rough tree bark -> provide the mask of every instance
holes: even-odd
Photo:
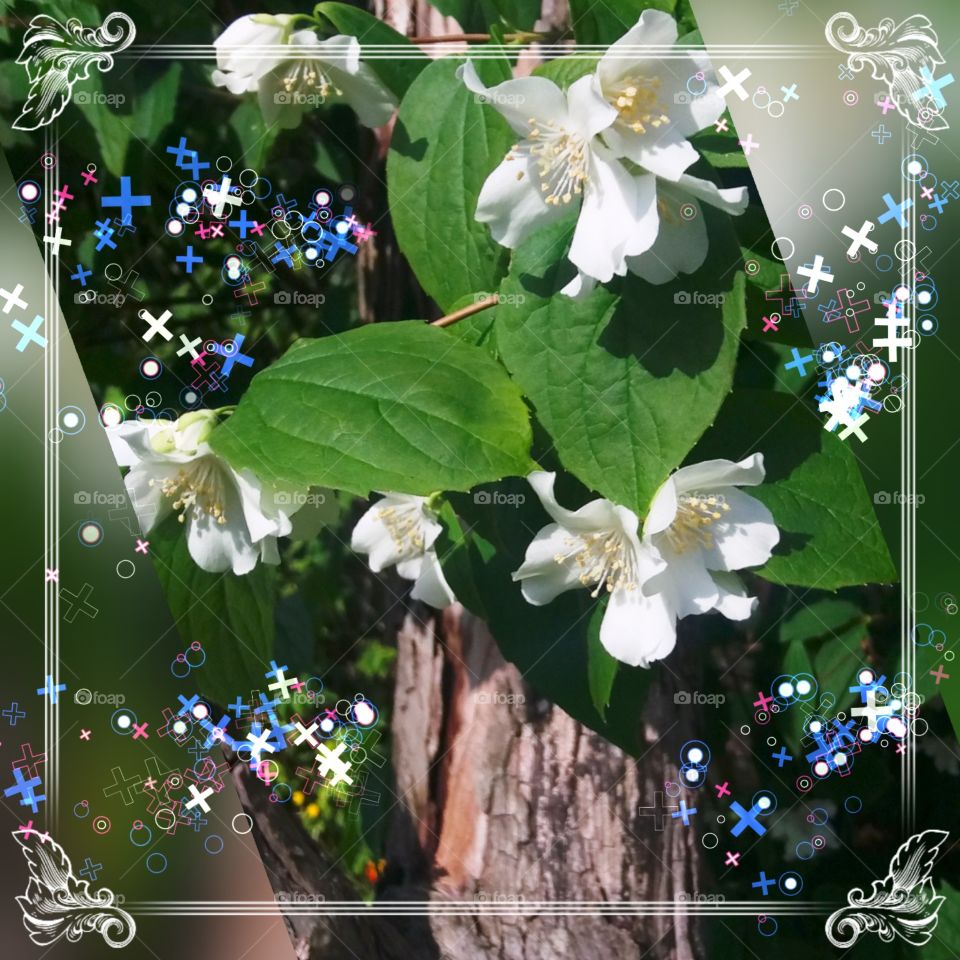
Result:
[[[679,745],[691,738],[694,709],[674,710],[672,670],[660,670],[645,708],[637,713],[649,747],[640,764],[535,694],[512,665],[505,663],[484,625],[457,606],[445,612],[440,624],[408,618],[400,635],[393,732],[398,803],[388,843],[388,883],[379,896],[430,900],[549,901],[672,900],[701,890],[699,849],[694,830],[656,829],[653,817],[641,813],[664,788],[665,771],[676,770]],[[507,917],[482,914],[468,917],[436,916],[429,918],[430,934],[442,956],[532,960],[610,956],[688,959],[705,956],[696,917]]]

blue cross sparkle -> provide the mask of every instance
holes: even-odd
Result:
[[[66,689],[66,684],[60,684],[54,685],[52,675],[47,675],[44,686],[36,690],[37,695],[49,695],[52,703],[55,704],[58,702],[58,693]]]
[[[81,287],[86,287],[86,278],[92,275],[92,271],[85,269],[82,264],[78,264],[75,273],[71,274],[70,279],[77,280],[80,282]]]
[[[4,790],[4,796],[9,797],[20,794],[20,806],[29,806],[34,814],[38,812],[38,803],[46,799],[45,795],[35,793],[35,788],[43,786],[40,777],[33,777],[28,780],[24,778],[22,768],[13,768],[14,784]]]
[[[178,698],[181,702],[181,706],[177,713],[177,716],[189,714],[192,716],[193,707],[199,702],[199,695],[193,695],[188,699],[179,693]]]
[[[193,180],[198,180],[200,171],[210,167],[210,162],[199,162],[198,157],[198,151],[186,147],[186,138],[181,136],[178,145],[166,147],[166,153],[175,155],[175,163],[181,169],[189,171]]]
[[[232,337],[233,349],[229,354],[224,346],[218,343],[214,345],[214,352],[225,358],[222,367],[221,373],[225,378],[230,376],[234,364],[238,363],[246,367],[252,367],[254,362],[252,357],[242,353],[240,349],[244,343],[245,335],[237,333]],[[265,676],[269,678],[277,674],[269,673]],[[285,670],[289,669],[285,666],[279,669]]]
[[[761,809],[757,804],[753,804],[748,812],[739,802],[734,801],[730,806],[730,810],[737,815],[738,821],[731,830],[731,834],[735,837],[740,836],[748,826],[759,836],[766,834],[766,828],[757,820],[757,816],[761,813]]]
[[[235,228],[239,231],[241,239],[246,239],[248,229],[248,225],[254,222],[249,219],[245,208],[241,208],[239,218],[237,219],[228,221],[228,226]]]
[[[235,702],[227,705],[227,709],[234,712],[236,718],[239,719],[241,715],[248,707],[246,703],[242,701],[239,695],[238,695]]]
[[[7,719],[10,726],[15,726],[18,720],[25,718],[27,714],[20,710],[18,702],[12,701],[10,706],[0,711],[0,715]]]
[[[941,198],[938,194],[934,194],[933,202],[928,204],[928,209],[936,209],[938,214],[942,214],[944,206],[949,203],[949,198]]]
[[[890,193],[885,193],[882,198],[888,209],[878,217],[878,223],[882,224],[896,218],[900,227],[906,227],[907,223],[904,214],[906,210],[913,206],[913,199],[907,198],[903,203],[897,204]]]
[[[266,679],[272,679],[277,677],[279,671],[286,673],[289,669],[288,665],[278,666],[276,660],[270,660],[270,670],[264,674]]]
[[[192,274],[194,265],[205,262],[203,256],[195,256],[193,252],[193,245],[187,245],[185,254],[176,256],[175,260],[185,264],[185,273]]]
[[[96,221],[96,228],[93,232],[94,236],[98,239],[96,250],[99,251],[105,248],[116,249],[117,245],[112,239],[114,232],[110,218],[106,218],[102,221]]]
[[[296,254],[297,250],[296,246],[292,244],[286,247],[280,241],[276,241],[276,246],[275,253],[270,262],[274,264],[282,262],[292,269],[294,266],[294,260],[291,258]]]
[[[766,897],[768,894],[768,887],[776,885],[778,881],[766,878],[765,872],[761,871],[757,880],[751,884],[752,888],[761,888],[762,895]]]
[[[88,878],[90,882],[95,883],[99,874],[99,871],[102,870],[102,864],[94,863],[90,857],[86,857],[83,865],[78,872],[80,876],[84,876]]]
[[[787,753],[785,747],[781,746],[780,751],[772,753],[772,758],[778,761],[778,768],[782,768],[785,762],[789,762],[793,760],[793,757]]]
[[[44,318],[37,314],[29,327],[18,320],[13,320],[11,324],[12,328],[22,335],[16,347],[17,352],[24,352],[28,344],[32,342],[36,343],[40,348],[45,348],[47,344],[47,339],[38,332],[44,322]]]
[[[793,369],[797,369],[801,377],[806,375],[806,363],[812,363],[814,359],[812,355],[808,355],[801,357],[798,349],[795,346],[792,350],[793,360],[785,364],[784,368],[788,370]]]
[[[921,87],[913,94],[913,98],[918,101],[929,95],[934,101],[938,109],[946,108],[946,101],[941,92],[944,87],[954,83],[954,77],[950,72],[935,80],[932,72],[928,66],[924,65],[920,69],[921,76],[925,82],[925,86]]]
[[[121,176],[120,181],[119,194],[114,196],[102,196],[101,201],[101,207],[117,207],[120,211],[120,221],[132,223],[132,210],[136,207],[144,207],[152,205],[152,199],[150,195],[136,195],[132,193],[130,177]]]
[[[681,798],[679,806],[679,810],[671,813],[671,818],[676,819],[682,819],[684,826],[689,826],[690,822],[689,817],[697,813],[697,808],[688,808],[686,805],[685,800]]]

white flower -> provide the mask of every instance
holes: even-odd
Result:
[[[367,553],[370,569],[377,573],[388,566],[395,565],[400,576],[415,581],[410,596],[441,610],[454,602],[455,597],[445,578],[433,545],[443,529],[426,497],[395,493],[385,493],[383,499],[374,504],[360,519],[352,533],[351,546],[355,551]]]
[[[512,578],[521,582],[523,595],[528,602],[538,606],[547,604],[563,591],[583,587],[590,588],[592,597],[609,594],[609,600],[600,628],[601,643],[612,653],[636,642],[637,635],[648,625],[642,622],[647,603],[641,588],[646,581],[664,568],[664,562],[638,538],[639,518],[631,510],[604,499],[597,499],[572,512],[560,507],[554,495],[555,473],[535,472],[528,479],[546,511],[554,521],[539,531],[527,549],[524,562]]]
[[[704,264],[709,248],[709,239],[701,205],[702,201],[731,215],[741,215],[745,210],[749,200],[747,187],[719,188],[710,181],[684,174],[675,183],[656,177],[659,218],[659,224],[656,239],[652,246],[641,254],[626,258],[626,266],[630,272],[653,284],[667,283],[680,274],[693,274]],[[581,271],[561,292],[578,299],[588,295],[596,287],[596,281]]]
[[[698,160],[699,155],[686,138],[718,120],[725,108],[705,52],[677,46],[667,58],[663,49],[675,45],[678,34],[675,18],[664,12],[648,9],[642,13],[636,25],[608,49],[598,63],[597,73],[603,97],[617,110],[617,119],[601,136],[617,157],[624,157],[667,180],[677,181],[688,167]],[[647,56],[637,52],[637,46],[658,47]],[[687,85],[693,79],[697,96],[690,95]]]
[[[528,548],[523,565],[512,576],[522,582],[523,597],[536,606],[548,603],[564,590],[591,586],[594,598],[608,592],[609,600],[600,628],[600,641],[611,655],[628,664],[646,667],[669,654],[676,644],[676,619],[714,609],[731,619],[745,619],[751,615],[757,600],[746,597],[742,583],[731,571],[766,563],[780,535],[766,506],[736,488],[761,483],[764,477],[762,455],[756,454],[737,464],[721,459],[679,469],[657,491],[644,525],[642,539],[638,537],[639,517],[629,509],[604,499],[593,500],[574,513],[559,507],[553,494],[555,474],[538,472],[528,478],[554,523],[542,528]]]
[[[656,238],[657,222],[655,177],[631,175],[596,136],[618,118],[617,110],[603,99],[596,76],[581,77],[565,91],[543,76],[508,80],[487,89],[470,60],[458,72],[472,93],[484,96],[505,119],[520,139],[484,183],[478,200],[476,220],[489,224],[495,241],[513,249],[534,232],[579,207],[578,219],[568,257],[583,274],[602,283],[626,272],[626,257],[647,250]]]
[[[705,262],[709,247],[707,229],[700,201],[704,202],[731,215],[741,215],[748,205],[749,197],[747,187],[719,188],[711,181],[684,174],[675,183],[658,178],[657,182],[660,217],[659,231],[652,247],[638,256],[628,258],[627,265],[630,272],[653,284],[667,283],[678,275],[695,273]]]
[[[132,467],[125,478],[126,487],[144,534],[158,524],[172,511],[178,511],[180,522],[185,524],[188,549],[193,560],[203,569],[212,572],[231,570],[240,576],[251,571],[259,559],[269,563],[279,563],[277,537],[289,534],[292,526],[287,512],[278,508],[276,492],[265,492],[259,480],[249,471],[237,472],[213,453],[207,441],[216,423],[217,413],[205,410],[188,413],[177,420],[127,421],[107,431],[118,465]]]
[[[340,97],[354,109],[361,123],[372,128],[383,125],[390,119],[396,106],[394,99],[372,70],[360,61],[361,47],[356,37],[339,35],[321,41],[311,28],[289,33],[290,14],[275,15],[248,15],[233,22],[215,42],[218,66],[211,76],[215,85],[224,86],[233,94],[257,91],[265,120],[286,127],[296,126],[304,109]]]
[[[669,655],[676,643],[676,619],[715,610],[732,620],[748,619],[755,607],[757,599],[747,597],[741,581],[732,571],[765,564],[779,540],[779,532],[766,505],[736,488],[762,484],[765,474],[762,454],[755,454],[736,464],[727,460],[712,460],[679,469],[663,484],[654,497],[643,527],[643,541],[667,563],[664,569],[644,583],[644,602],[638,605],[638,621],[633,636],[619,634],[616,646],[606,646],[610,654],[627,663],[645,665]]]

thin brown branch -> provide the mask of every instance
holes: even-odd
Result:
[[[439,327],[446,327],[454,324],[467,317],[487,309],[497,304],[498,300],[497,294],[493,294],[470,305],[431,322],[431,325]]]

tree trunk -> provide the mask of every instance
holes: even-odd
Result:
[[[643,814],[664,791],[664,773],[677,768],[679,746],[692,735],[693,709],[674,710],[671,671],[659,670],[642,716],[649,749],[640,764],[535,694],[512,665],[505,663],[484,624],[456,606],[444,613],[441,624],[408,618],[398,638],[398,671],[393,718],[394,754],[398,801],[387,848],[388,874],[379,898],[476,901],[482,910],[471,916],[430,916],[430,935],[442,956],[530,960],[601,957],[690,959],[705,956],[695,916],[503,916],[482,912],[484,902],[508,908],[513,902],[650,900],[673,901],[698,892],[700,861],[695,831]]]

